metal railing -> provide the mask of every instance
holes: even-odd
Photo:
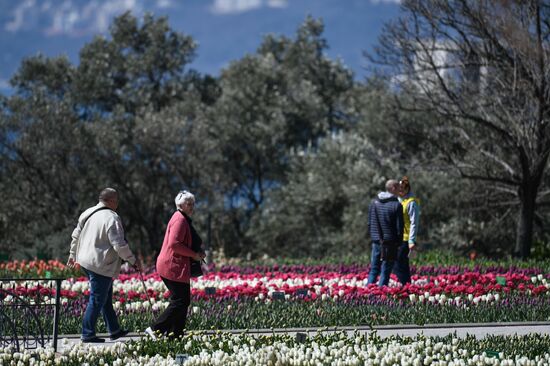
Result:
[[[29,349],[47,346],[50,341],[55,351],[57,351],[58,332],[61,307],[61,284],[64,278],[0,278],[0,347],[12,346],[14,350]],[[51,325],[52,331],[46,331]],[[53,315],[53,326],[51,323]]]

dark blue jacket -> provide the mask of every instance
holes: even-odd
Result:
[[[368,220],[369,226],[369,230],[372,241],[379,242],[381,238],[376,220],[374,205],[377,205],[376,210],[377,210],[380,226],[383,232],[383,237],[385,241],[395,241],[401,243],[403,240],[403,231],[404,225],[402,205],[395,196],[386,192],[381,192],[375,200],[371,204],[369,208],[369,216]]]

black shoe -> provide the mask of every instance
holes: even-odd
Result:
[[[87,339],[82,339],[82,342],[85,343],[101,343],[105,342],[105,339],[95,336],[95,337]]]
[[[129,334],[129,330],[122,330],[122,329],[117,332],[118,333],[112,334],[109,339],[113,341],[125,336],[128,334]]]

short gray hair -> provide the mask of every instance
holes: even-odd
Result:
[[[195,201],[195,198],[193,194],[185,190],[181,190],[176,196],[174,201],[177,208],[177,209],[181,209],[184,204],[190,201]]]
[[[113,188],[109,188],[109,187],[102,190],[99,195],[99,201],[103,202],[107,202],[111,200],[119,198],[118,197],[118,192]]]
[[[389,192],[394,189],[399,185],[399,182],[397,180],[391,179],[386,182],[385,187],[386,191]]]

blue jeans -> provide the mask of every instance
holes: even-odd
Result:
[[[409,249],[408,242],[402,242],[398,249],[397,259],[393,267],[393,271],[396,275],[401,284],[404,285],[411,282],[411,278],[409,260],[409,254],[410,250]]]
[[[81,339],[85,340],[96,337],[95,329],[100,312],[105,322],[107,329],[111,335],[116,334],[120,329],[116,313],[112,306],[113,279],[109,277],[103,276],[83,268],[89,280],[90,286],[90,292],[88,304],[83,318]]]
[[[378,284],[380,287],[388,285],[390,277],[391,272],[394,265],[394,261],[381,261],[381,245],[377,242],[373,241],[372,243],[371,262],[371,266],[368,279],[368,284],[375,283],[376,279],[380,275],[379,283]]]

